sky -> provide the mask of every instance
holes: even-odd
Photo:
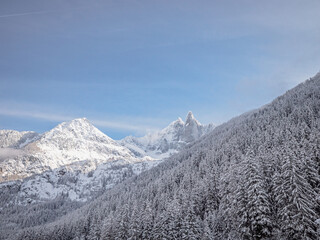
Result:
[[[179,117],[184,118],[190,109],[200,122],[220,124],[240,114],[262,106],[301,82],[315,75],[320,69],[320,1],[304,0],[261,1],[237,0],[210,1],[194,0],[167,1],[119,0],[110,1],[64,0],[0,0],[0,129],[30,130],[40,132],[49,130],[62,121],[85,117],[106,134],[115,139],[120,139],[127,135],[142,136],[147,132],[163,128]]]

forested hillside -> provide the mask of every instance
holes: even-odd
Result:
[[[268,105],[235,118],[226,123],[215,128],[213,132],[195,143],[187,149],[154,168],[118,185],[93,202],[51,224],[26,229],[11,236],[11,239],[159,239],[288,239],[317,239],[319,235],[320,213],[319,177],[320,165],[320,73],[313,78],[291,90]]]

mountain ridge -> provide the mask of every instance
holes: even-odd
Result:
[[[11,155],[0,163],[0,170],[3,183],[0,183],[0,189],[10,185],[10,181],[21,179],[15,182],[20,190],[11,196],[10,204],[27,204],[52,200],[60,196],[66,196],[72,201],[78,201],[83,202],[88,200],[130,176],[136,175],[157,165],[162,159],[175,153],[188,143],[180,140],[180,135],[175,136],[175,134],[180,133],[186,124],[179,118],[171,123],[165,128],[146,138],[153,143],[154,148],[164,147],[158,138],[154,139],[152,138],[159,135],[165,139],[166,143],[170,143],[175,147],[175,141],[179,144],[179,148],[176,148],[163,154],[148,155],[141,145],[139,151],[144,153],[139,153],[126,145],[123,145],[121,141],[114,140],[92,125],[88,119],[84,118],[78,118],[70,121],[60,123],[52,129],[42,134],[37,134],[33,141],[27,143],[13,152],[11,148],[0,148],[0,154],[6,150],[11,150]],[[189,111],[187,120],[190,125],[197,125],[196,130],[211,129],[206,126],[202,126]],[[14,143],[20,141],[18,136],[24,136],[24,134],[15,133]]]
[[[141,156],[149,155],[156,159],[159,159],[168,157],[182,149],[188,144],[198,139],[213,130],[215,126],[213,124],[203,125],[196,119],[191,111],[189,111],[186,117],[185,123],[180,117],[176,120],[172,122],[165,128],[157,132],[149,133],[142,137],[137,137],[129,136],[119,141],[121,144],[127,147]]]

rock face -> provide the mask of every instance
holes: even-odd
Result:
[[[213,124],[203,125],[196,120],[191,111],[187,115],[185,122],[180,118],[173,122],[167,127],[157,132],[148,134],[145,136],[140,138],[129,136],[120,141],[122,145],[127,147],[138,156],[142,157],[145,156],[150,156],[156,159],[162,159],[171,155],[179,151],[189,143],[194,141],[198,139],[202,136],[208,133],[215,128]]]

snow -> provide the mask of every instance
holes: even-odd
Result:
[[[34,140],[38,137],[39,134],[31,131],[23,131],[21,132],[13,130],[0,130],[0,148],[8,148],[6,147],[15,148],[20,148],[30,142]]]
[[[123,176],[131,172],[136,175],[153,167],[160,163],[160,161],[149,161],[134,163],[128,163],[124,160],[120,161],[107,162],[100,165],[90,173],[86,173],[76,170],[76,167],[69,166],[69,168],[63,167],[34,176],[17,183],[20,184],[20,189],[14,201],[19,204],[25,205],[31,202],[41,202],[54,199],[62,195],[67,196],[70,200],[84,202],[90,199],[100,192],[110,188],[122,181]],[[74,171],[70,171],[70,167],[74,169]],[[1,184],[5,187],[5,182]],[[12,182],[7,183],[12,185]]]
[[[28,143],[23,147],[24,155],[18,157],[14,159],[8,159],[0,164],[3,170],[3,176],[15,175],[16,178],[30,176],[36,173],[40,173],[51,169],[55,169],[63,166],[72,164],[76,162],[87,161],[89,164],[83,166],[82,172],[87,172],[95,169],[101,163],[123,159],[131,163],[149,160],[151,158],[146,158],[142,159],[137,157],[127,148],[116,142],[96,128],[86,119],[82,118],[59,124],[58,126],[36,138],[32,141],[28,139]]]
[[[145,136],[138,138],[131,136],[125,138],[120,141],[121,144],[140,156],[149,156],[155,159],[163,159],[168,157],[176,153],[184,147],[189,143],[198,139],[212,130],[213,130],[214,126],[213,124],[206,125],[202,125],[199,121],[196,120],[192,112],[188,112],[185,123],[180,117],[178,119],[170,124],[165,128],[159,131],[152,133],[150,133]]]
[[[128,176],[138,174],[159,164],[163,159],[167,158],[181,150],[188,143],[207,133],[210,128],[202,125],[194,118],[193,114],[189,111],[185,124],[180,117],[164,129],[154,133],[150,133],[140,138],[130,136],[120,141],[115,141],[96,128],[85,118],[81,118],[59,124],[54,128],[40,135],[32,132],[22,132],[3,130],[2,136],[12,136],[10,141],[5,141],[6,137],[0,138],[4,146],[16,146],[19,153],[0,162],[0,168],[2,172],[0,181],[20,179],[26,179],[22,181],[17,181],[21,189],[14,200],[20,204],[51,200],[62,195],[74,201],[86,201],[101,191],[110,188]]]

